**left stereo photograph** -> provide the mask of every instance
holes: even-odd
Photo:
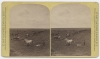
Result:
[[[36,4],[21,4],[23,5],[18,5],[13,7],[10,11],[10,36],[9,34],[10,38],[10,56],[50,56],[50,12],[48,8],[42,5]]]

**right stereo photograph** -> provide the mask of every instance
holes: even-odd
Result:
[[[56,5],[51,11],[51,56],[91,56],[91,10],[87,6],[79,4],[59,4],[61,5]]]

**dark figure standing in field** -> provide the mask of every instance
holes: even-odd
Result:
[[[42,44],[43,44],[44,47],[45,45],[45,41],[44,40]]]
[[[85,46],[85,41],[84,39],[83,45]]]

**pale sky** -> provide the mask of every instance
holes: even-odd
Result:
[[[62,5],[58,5],[54,7],[53,8],[51,12],[52,14],[52,21],[51,19],[52,23],[51,21],[52,28],[90,28],[91,26],[91,13],[90,9],[86,6],[79,4],[60,4]]]
[[[50,17],[49,19],[50,15],[50,12],[48,8],[42,5],[35,4],[31,5],[33,4],[29,5],[28,3],[28,5],[24,4],[22,5],[15,6],[11,9],[10,14],[10,28],[50,28]]]

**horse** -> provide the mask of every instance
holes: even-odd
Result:
[[[27,46],[28,46],[33,43],[33,40],[24,39],[25,43],[26,41]]]
[[[69,37],[70,35],[70,33],[67,33],[66,36]]]
[[[18,37],[13,38],[13,40],[19,40],[20,36],[16,36]]]
[[[60,39],[62,37],[60,36],[54,36],[54,39]]]
[[[70,46],[73,41],[72,39],[65,38],[64,40],[66,41],[66,45]]]

